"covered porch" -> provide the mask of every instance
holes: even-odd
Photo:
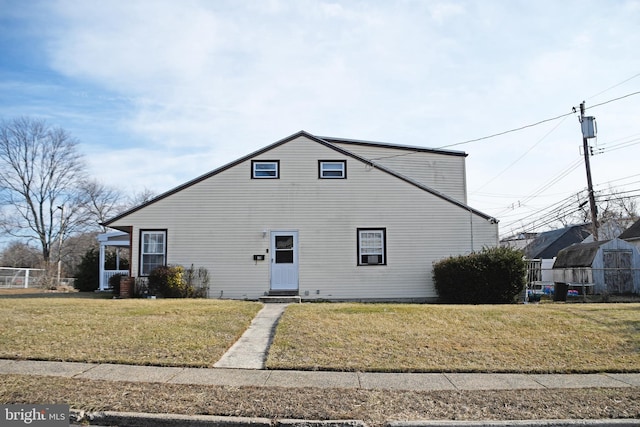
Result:
[[[100,255],[99,290],[104,291],[109,289],[109,278],[117,274],[129,276],[130,272],[128,268],[123,270],[121,267],[121,248],[130,248],[130,237],[128,233],[120,231],[113,231],[97,235],[97,238],[100,244]],[[115,253],[116,257],[115,269],[106,269],[105,267],[107,248],[110,247],[115,247],[116,249]]]

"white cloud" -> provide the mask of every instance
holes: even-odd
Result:
[[[640,78],[593,97],[640,71],[640,58],[635,54],[640,41],[638,3],[487,1],[276,1],[124,1],[94,2],[64,0],[40,5],[49,23],[45,28],[50,67],[77,86],[63,96],[76,101],[86,85],[93,110],[74,110],[73,102],[54,112],[64,119],[73,116],[97,171],[101,160],[124,165],[123,181],[162,191],[301,129],[320,134],[438,147],[499,132],[567,112],[585,98],[589,106],[638,89]],[[575,158],[580,131],[573,116],[554,129],[557,122],[485,141],[453,148],[468,151],[469,190],[482,187],[482,193],[502,194],[501,199],[471,195],[471,205],[492,214],[496,206],[514,203],[513,195],[528,195]],[[640,100],[628,100],[594,111],[603,130],[602,140],[640,132],[635,123]],[[594,157],[594,175],[604,180],[618,176],[633,156]],[[561,181],[569,192],[584,187],[581,170]],[[495,176],[529,150],[525,157],[495,180]],[[93,115],[96,135],[90,135],[92,122],[78,114]],[[118,132],[109,142],[108,127]]]
[[[442,24],[449,20],[451,18],[465,13],[465,9],[460,3],[449,2],[445,3],[439,3],[433,4],[430,8],[431,16],[437,23]]]

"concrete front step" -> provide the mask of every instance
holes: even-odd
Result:
[[[260,302],[267,303],[300,303],[301,301],[301,297],[299,296],[264,296],[259,298]]]

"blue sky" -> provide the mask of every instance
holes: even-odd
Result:
[[[294,0],[237,1],[135,1],[58,1],[0,0],[0,117],[35,116],[62,127],[78,138],[93,176],[130,194],[145,188],[160,193],[302,129],[314,134],[437,148],[446,147],[467,152],[468,204],[501,220],[501,234],[544,227],[546,208],[574,196],[586,186],[577,113],[519,131],[467,144],[458,144],[565,114],[585,100],[587,108],[640,91],[640,0],[586,1],[325,1]],[[587,110],[598,122],[597,154],[591,159],[595,189],[605,195],[611,186],[640,195],[640,93]]]

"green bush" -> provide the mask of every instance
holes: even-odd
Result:
[[[116,274],[112,276],[111,276],[108,281],[109,286],[112,290],[113,295],[115,296],[119,296],[120,294],[120,281],[122,277],[127,277],[126,275],[120,274]]]
[[[509,248],[496,247],[484,249],[466,256],[451,257],[434,264],[433,273],[436,288],[441,302],[459,304],[490,304],[513,303],[526,284],[526,266],[520,251]]]
[[[85,292],[91,292],[97,290],[99,286],[99,252],[94,248],[87,251],[83,256],[77,268],[77,276],[73,286],[80,291]]]
[[[193,264],[189,269],[185,270],[183,266],[178,265],[174,266],[160,266],[152,270],[148,278],[148,291],[149,295],[156,295],[168,298],[198,298],[207,297],[209,281],[208,271],[204,268],[194,269]]]

